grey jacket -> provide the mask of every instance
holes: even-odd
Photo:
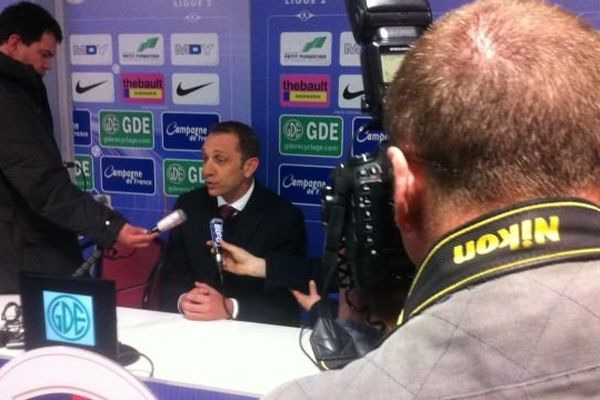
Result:
[[[465,287],[447,296],[438,298],[433,304],[413,316],[397,329],[380,347],[341,370],[329,371],[285,384],[266,396],[267,399],[564,399],[600,398],[600,260],[557,262],[536,268],[517,271]],[[591,230],[589,226],[577,233],[575,242],[585,242],[588,236],[600,241],[599,229]],[[599,247],[586,242],[586,253],[598,258]],[[563,241],[557,248],[563,254],[565,249]]]

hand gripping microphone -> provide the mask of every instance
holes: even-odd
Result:
[[[214,218],[210,220],[210,227],[211,237],[213,245],[213,250],[215,255],[215,259],[217,264],[218,272],[222,282],[222,271],[223,267],[222,258],[221,241],[223,237],[224,224],[223,219],[219,218]]]
[[[149,231],[152,233],[167,231],[181,224],[187,220],[187,216],[183,210],[178,209],[159,220],[155,226]],[[74,277],[82,276],[90,270],[98,261],[101,258],[103,250],[101,249],[96,249],[85,261],[72,275]]]
[[[187,216],[183,210],[179,209],[169,214],[158,221],[156,225],[152,228],[150,232],[153,233],[160,232],[164,232],[169,230],[179,225],[187,220]]]

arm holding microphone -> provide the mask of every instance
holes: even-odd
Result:
[[[126,222],[122,224],[117,236],[116,242],[132,248],[143,248],[149,246],[152,241],[156,239],[161,232],[165,232],[186,221],[187,217],[185,213],[181,210],[175,210],[157,222],[157,224],[150,230],[132,225]],[[73,274],[74,277],[81,276],[88,272],[102,256],[103,249],[112,248],[112,245],[106,248],[99,244],[99,248],[95,250]],[[111,224],[107,220],[107,225]]]

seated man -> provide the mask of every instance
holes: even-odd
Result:
[[[305,225],[301,211],[263,186],[254,178],[259,162],[258,138],[250,127],[240,122],[220,122],[211,128],[202,149],[204,165],[203,174],[206,186],[181,195],[175,205],[175,209],[182,209],[187,215],[188,221],[172,231],[167,245],[165,266],[161,274],[161,304],[163,309],[173,311],[179,310],[187,318],[195,320],[210,320],[232,318],[241,320],[294,326],[299,324],[299,308],[290,292],[274,282],[282,278],[276,274],[286,275],[286,266],[277,263],[274,274],[267,274],[265,278],[234,275],[224,271],[222,287],[218,269],[210,248],[206,243],[211,237],[209,224],[211,219],[220,216],[220,211],[232,206],[235,210],[231,216],[222,215],[224,222],[224,238],[259,256],[275,260],[284,255],[304,257],[306,244]]]
[[[477,0],[437,20],[409,52],[388,89],[385,102],[385,127],[393,145],[388,151],[393,170],[395,219],[407,252],[419,269],[406,299],[397,329],[375,350],[339,370],[322,373],[287,383],[265,397],[269,399],[562,399],[600,398],[600,315],[600,67],[600,35],[579,18],[545,2],[534,0]]]

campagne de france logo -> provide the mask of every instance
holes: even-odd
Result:
[[[279,154],[324,157],[341,157],[343,150],[343,117],[335,116],[295,115],[282,114],[279,119]]]
[[[150,158],[116,157],[104,156],[100,158],[101,184],[103,192],[122,193],[133,193],[145,195],[155,195],[155,167],[154,160]]]
[[[91,111],[84,109],[74,109],[72,114],[73,122],[73,138],[75,146],[87,146],[91,145],[91,139],[92,135],[91,128]]]
[[[373,121],[372,117],[354,117],[352,121],[352,135],[353,139],[352,148],[352,155],[374,152],[379,146],[381,144],[389,140],[389,135],[378,129],[368,128]]]
[[[288,164],[281,164],[279,167],[279,194],[288,199],[295,204],[299,205],[316,206],[321,207],[322,192],[325,188],[332,170],[331,166],[323,166]]]
[[[163,112],[161,117],[162,119],[162,136],[164,149],[169,150],[184,150],[198,152],[205,140],[210,127],[219,122],[219,114],[213,113],[195,113],[173,112]]]
[[[93,311],[93,301],[91,296],[83,295],[76,295],[50,291],[43,291],[43,299],[45,314],[45,320],[46,336],[48,340],[91,346],[95,346],[95,341]]]

